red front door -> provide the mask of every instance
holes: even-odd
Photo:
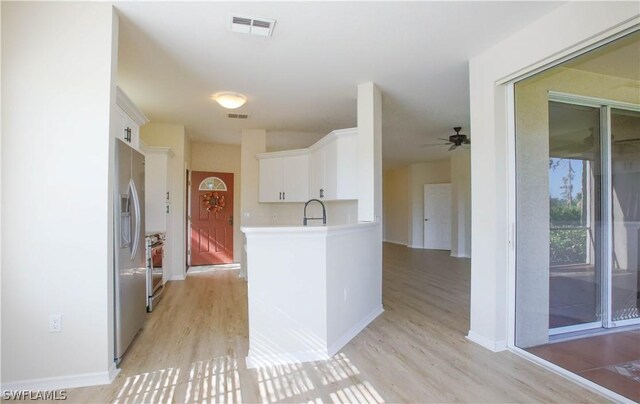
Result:
[[[191,177],[191,266],[233,263],[233,173],[204,172],[193,171]]]

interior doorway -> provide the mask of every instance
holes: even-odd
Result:
[[[190,239],[190,266],[206,265],[228,264],[233,262],[233,208],[234,202],[233,198],[234,178],[234,173],[210,172],[192,171],[191,176],[192,183],[190,197],[191,222]]]

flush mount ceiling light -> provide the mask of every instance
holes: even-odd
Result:
[[[240,107],[245,104],[247,98],[243,94],[232,92],[218,92],[220,93],[213,94],[211,98],[223,107],[229,109],[235,109]]]

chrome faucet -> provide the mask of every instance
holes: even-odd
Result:
[[[311,199],[305,203],[304,207],[304,211],[303,226],[307,226],[309,220],[321,220],[323,221],[323,225],[326,225],[326,210],[325,206],[323,202],[317,199]],[[306,211],[309,204],[314,201],[319,203],[322,207],[322,218],[309,217],[305,216],[307,215]]]

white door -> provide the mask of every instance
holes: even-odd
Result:
[[[424,249],[451,250],[451,184],[426,184],[424,187]]]

